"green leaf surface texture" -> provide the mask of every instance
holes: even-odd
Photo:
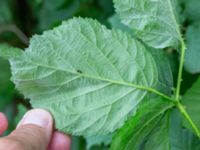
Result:
[[[200,78],[198,78],[198,79],[192,86],[185,94],[182,99],[182,102],[190,116],[191,116],[192,120],[194,121],[198,128],[200,128],[200,119],[199,115],[200,111],[199,107],[200,101]],[[190,128],[186,123],[185,125]]]
[[[167,95],[171,95],[172,90],[173,86],[173,79],[172,66],[170,65],[170,61],[171,61],[167,55],[167,54],[164,50],[160,49],[153,49],[149,47],[148,50],[152,55],[156,63],[157,68],[158,72],[158,78],[157,87],[155,87]]]
[[[122,22],[133,30],[135,34],[135,36],[142,40],[150,46],[156,48],[160,48],[171,47],[178,48],[180,43],[181,37],[179,30],[178,23],[176,15],[177,13],[175,8],[176,4],[176,0],[113,0],[115,5],[116,11],[119,15],[121,19]]]
[[[18,49],[19,48],[14,48],[6,44],[0,44],[0,57],[4,58],[5,59],[11,59],[17,57],[19,58],[22,54],[23,56],[23,54],[22,50]]]
[[[114,131],[122,126],[127,118],[133,115],[140,103],[148,93],[144,87],[156,87],[158,80],[158,72],[155,61],[152,56],[143,45],[142,43],[117,30],[109,30],[96,21],[89,19],[75,18],[61,24],[62,25],[52,30],[44,32],[42,35],[37,35],[32,38],[29,46],[21,57],[11,59],[12,79],[16,85],[17,89],[23,93],[26,98],[30,98],[33,107],[45,108],[51,112],[55,119],[55,123],[58,130],[75,135],[83,135],[87,136],[94,135],[102,135]]]
[[[200,55],[199,50],[200,52],[199,42],[200,44],[200,22],[198,22],[191,25],[187,28],[186,35],[186,40],[187,48],[185,57],[185,61],[184,66],[187,71],[193,74],[196,73],[200,73],[200,60],[199,62]]]
[[[169,146],[169,128],[168,128],[170,121],[169,114],[168,110],[174,105],[172,105],[166,102],[166,101],[159,97],[155,98],[157,97],[149,99],[149,97],[146,102],[139,108],[137,113],[136,116],[126,122],[126,123],[118,132],[113,138],[113,142],[111,146],[111,150],[159,150],[157,149],[163,150],[167,149]],[[151,105],[151,107],[148,106]]]
[[[148,100],[148,102],[138,109],[137,115],[133,118],[127,121],[125,125],[120,129],[114,137],[111,147],[111,150],[198,150],[200,147],[200,143],[197,137],[190,132],[186,129],[182,128],[182,118],[181,114],[168,103],[164,102],[161,98],[157,97],[158,98]],[[148,108],[148,104],[154,106],[150,109]]]

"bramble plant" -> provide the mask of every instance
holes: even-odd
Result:
[[[30,102],[34,108],[43,108],[49,110],[55,118],[56,129],[74,135],[87,137],[85,138],[89,140],[95,140],[100,143],[108,142],[112,140],[110,150],[170,150],[174,149],[181,150],[185,149],[190,150],[200,149],[200,145],[199,141],[200,135],[200,120],[199,113],[200,91],[200,77],[194,84],[182,97],[180,94],[183,70],[185,65],[186,70],[192,73],[198,73],[200,70],[198,59],[192,60],[194,55],[198,55],[194,47],[195,38],[199,36],[199,24],[190,27],[185,35],[186,41],[185,42],[181,28],[180,21],[181,15],[179,14],[178,3],[176,0],[113,0],[116,11],[116,15],[109,21],[113,23],[113,30],[108,29],[95,20],[86,18],[74,18],[64,22],[59,26],[50,31],[46,31],[41,35],[36,35],[31,38],[29,47],[25,51],[5,45],[0,45],[0,56],[9,60],[11,66],[12,76],[12,80],[15,84],[17,89],[27,98],[31,100]],[[174,49],[180,57],[178,73],[176,83],[173,82],[173,71],[171,62],[167,56],[167,51],[173,51]],[[186,42],[187,42],[188,50],[186,53]],[[192,52],[190,55],[190,48]]]

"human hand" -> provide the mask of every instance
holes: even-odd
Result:
[[[17,127],[11,134],[6,137],[0,138],[0,150],[70,150],[70,143],[71,141],[69,137],[59,132],[53,130],[53,119],[51,115],[47,111],[40,109],[33,109],[26,113],[22,119],[19,123]],[[0,113],[0,136],[7,128],[8,123],[4,114]]]

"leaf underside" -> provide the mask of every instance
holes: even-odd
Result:
[[[61,131],[77,135],[99,135],[109,133],[122,126],[124,122],[128,117],[133,115],[139,104],[149,92],[139,89],[142,87],[156,87],[158,80],[158,71],[154,59],[144,46],[138,41],[133,39],[128,35],[116,30],[108,30],[96,21],[89,19],[75,18],[61,24],[62,25],[50,31],[45,32],[40,36],[36,35],[31,39],[29,47],[20,58],[15,58],[11,59],[12,79],[18,88],[26,97],[31,99],[31,103],[34,107],[45,108],[51,112],[55,119],[56,127]]]
[[[174,8],[176,4],[176,0],[114,0],[116,11],[119,15],[121,19],[122,22],[134,31],[134,35],[140,39],[141,39],[147,44],[152,47],[157,48],[162,48],[171,47],[178,48],[181,38],[179,30],[177,18],[175,14],[176,14],[176,9]]]

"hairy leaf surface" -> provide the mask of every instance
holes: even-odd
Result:
[[[116,11],[120,16],[121,19],[124,24],[128,26],[134,31],[136,36],[141,39],[150,46],[157,48],[161,48],[170,47],[178,48],[180,41],[181,38],[176,15],[177,13],[175,12],[176,0],[113,0],[115,5]]]
[[[165,54],[164,50],[152,48],[147,48],[147,49],[152,55],[156,63],[156,64],[158,71],[158,83],[157,88],[161,90],[163,92],[168,95],[170,95],[173,87],[173,79],[172,68],[170,64],[170,60],[166,53]],[[133,38],[134,36],[134,35],[132,31],[129,31],[132,29],[130,29],[126,26],[120,22],[119,18],[116,14],[109,18],[109,22],[110,22],[113,28],[119,29],[125,32],[128,32]]]
[[[68,21],[53,30],[45,32],[40,36],[36,35],[31,39],[29,47],[20,58],[11,59],[12,75],[12,79],[15,83],[17,88],[28,98],[30,98],[33,106],[47,109],[51,112],[56,120],[56,126],[59,130],[76,135],[84,135],[107,134],[122,126],[124,122],[128,117],[133,115],[140,103],[148,93],[144,87],[156,87],[158,80],[158,73],[154,59],[151,55],[141,43],[120,31],[112,30],[107,29],[96,21],[89,19],[74,18]]]

